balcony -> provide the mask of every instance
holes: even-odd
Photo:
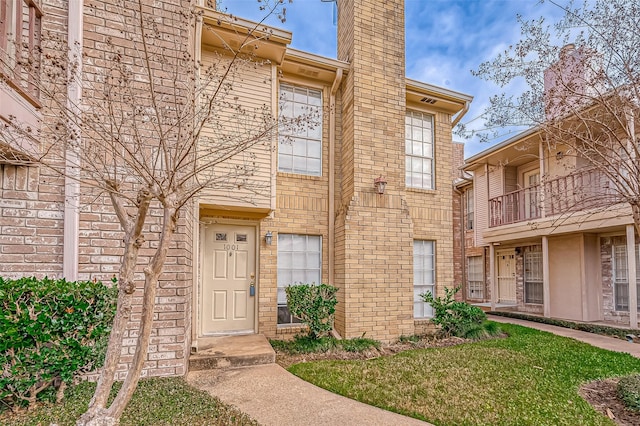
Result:
[[[608,206],[622,202],[621,198],[617,193],[614,186],[604,174],[599,170],[591,168],[577,171],[571,174],[550,180],[538,185],[532,186],[489,199],[489,226],[494,227],[567,213]]]

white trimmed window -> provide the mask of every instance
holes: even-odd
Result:
[[[464,204],[465,226],[467,230],[473,230],[474,224],[474,192],[471,187],[464,192]]]
[[[427,240],[414,240],[414,248],[413,246],[414,259],[414,318],[428,318],[433,316],[433,310],[430,304],[424,302],[420,295],[429,292],[435,296],[435,241]]]
[[[15,87],[37,98],[38,94],[38,88],[34,80],[40,64],[40,50],[42,11],[35,0],[0,0],[0,52],[5,58],[0,65],[0,75],[11,82]],[[24,63],[29,63],[29,70],[24,67]]]
[[[542,252],[538,250],[534,251],[527,251],[524,255],[524,283],[525,303],[538,304],[543,304],[543,277]]]
[[[321,261],[322,245],[321,236],[289,234],[283,234],[279,233],[277,249],[277,292],[278,324],[286,324],[297,323],[301,321],[291,315],[287,306],[287,301],[285,289],[288,285],[321,283]]]
[[[280,83],[280,112],[281,124],[279,132],[278,171],[316,176],[322,175],[322,94],[321,90],[297,86],[285,83]]]
[[[483,299],[484,295],[484,265],[483,256],[471,256],[467,258],[467,297],[470,299]]]
[[[434,189],[434,121],[433,116],[421,112],[409,111],[406,114],[405,124],[406,182],[406,187],[425,189]]]
[[[627,250],[626,245],[614,245],[612,252],[612,265],[615,311],[629,311],[629,280],[628,273]],[[636,245],[636,285],[638,289],[638,305],[640,308],[640,252],[639,245]]]

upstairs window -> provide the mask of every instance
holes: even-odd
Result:
[[[0,54],[4,57],[0,61],[0,73],[8,82],[15,89],[37,99],[39,95],[35,77],[39,74],[40,62],[41,28],[42,12],[35,0],[0,0]]]
[[[280,88],[280,112],[281,124],[279,134],[278,171],[316,176],[322,175],[322,90],[308,88],[281,83]]]
[[[406,187],[425,189],[434,189],[434,149],[433,116],[419,112],[410,112],[406,113],[405,126],[406,177]]]

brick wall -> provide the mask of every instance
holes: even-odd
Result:
[[[61,116],[59,105],[65,103],[66,88],[57,81],[56,99],[42,97],[43,128],[40,140],[43,152],[49,152],[49,163],[56,171],[47,167],[0,165],[0,272],[4,276],[15,277],[31,275],[61,277],[63,256],[64,181],[62,177],[64,152],[60,143],[66,136],[57,124]],[[158,291],[154,324],[145,375],[180,375],[186,373],[186,359],[191,323],[190,311],[192,272],[192,213],[187,208],[180,217],[176,237],[171,246]],[[145,71],[135,68],[132,48],[134,42],[123,35],[124,19],[130,19],[127,4],[99,1],[84,4],[83,102],[87,105],[98,102],[102,94],[100,82],[106,73],[114,52],[119,51],[123,62],[131,64],[134,73]],[[118,271],[123,248],[123,235],[109,199],[87,186],[82,186],[81,193],[79,243],[79,279],[96,279],[108,282]],[[160,1],[155,3],[153,10],[146,5],[144,9],[163,21],[164,36],[161,43],[169,63],[157,64],[157,69],[169,73],[173,61],[179,60],[188,49],[189,32],[178,18],[181,9],[189,6],[189,2]],[[43,56],[66,55],[67,15],[66,3],[44,1],[43,6]],[[149,262],[159,237],[161,212],[153,207],[144,230],[146,242],[140,251],[141,266]],[[132,356],[137,335],[135,322],[125,334],[123,351],[119,371],[123,375]],[[135,292],[134,321],[140,319],[142,288]],[[167,91],[174,86],[169,79],[157,78],[158,91]],[[51,88],[56,82],[43,72],[42,81]],[[135,278],[142,279],[141,268]],[[85,130],[84,137],[91,136]]]

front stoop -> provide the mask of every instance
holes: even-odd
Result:
[[[189,371],[195,371],[252,366],[256,365],[273,364],[275,361],[275,352],[264,335],[260,334],[212,337],[198,339],[198,349],[189,356]]]

